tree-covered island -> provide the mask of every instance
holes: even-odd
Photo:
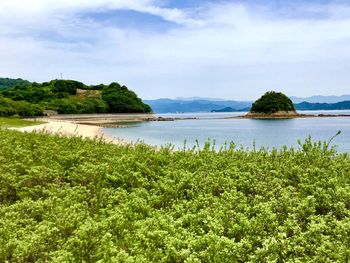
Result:
[[[279,92],[270,91],[265,93],[264,95],[253,103],[250,112],[245,117],[252,118],[287,118],[300,116],[296,111],[292,101],[285,95],[283,93]]]
[[[0,116],[6,117],[16,115],[23,117],[32,116],[40,116],[44,115],[48,112],[56,112],[60,114],[104,113],[148,113],[152,111],[150,107],[146,104],[132,91],[125,86],[115,82],[108,85],[101,84],[99,85],[89,86],[77,81],[71,80],[53,80],[49,82],[39,83],[32,83],[22,80],[0,79]]]

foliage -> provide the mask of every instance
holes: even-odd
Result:
[[[80,82],[69,80],[53,80],[49,82],[45,82],[41,84],[37,83],[32,83],[31,85],[21,86],[17,86],[12,89],[2,92],[3,96],[10,98],[14,100],[23,100],[27,101],[31,103],[39,103],[44,101],[48,101],[54,99],[67,98],[72,95],[76,95],[78,88],[84,87],[84,84]]]
[[[0,97],[0,116],[2,117],[6,117],[16,115],[23,117],[26,116],[39,116],[43,115],[43,110],[42,106],[36,104],[32,104],[28,102],[24,101],[14,101],[10,99]]]
[[[285,95],[283,93],[271,91],[272,92],[266,92],[261,98],[254,102],[250,111],[253,113],[274,113],[280,111],[295,111],[295,109],[293,104],[291,100]]]
[[[43,124],[46,122],[39,121],[35,121],[25,120],[18,118],[6,118],[0,117],[0,128],[16,128],[29,126],[41,124]]]
[[[55,81],[51,81],[50,83],[53,87],[52,91],[55,93],[64,93],[72,95],[76,95],[77,91],[77,89],[82,89],[86,86],[82,83],[77,81],[69,80],[53,80]]]
[[[120,113],[144,113],[151,112],[151,108],[147,105],[143,103],[141,99],[139,99],[135,93],[129,90],[125,86],[121,86],[117,83],[112,83],[107,87],[103,89],[102,94],[102,98],[108,103],[110,111]]]
[[[97,98],[83,98],[75,97],[76,96],[68,98],[62,99],[57,99],[50,102],[50,107],[46,107],[48,108],[56,110],[59,114],[71,114],[92,113],[103,113],[107,112],[108,108],[108,106],[106,102],[101,99]]]
[[[71,80],[51,80],[53,81],[41,83],[32,83],[29,85],[18,85],[12,88],[8,89],[2,91],[0,96],[5,97],[8,104],[13,105],[14,111],[18,111],[15,107],[20,100],[23,106],[24,101],[33,105],[41,105],[41,111],[33,115],[42,115],[44,110],[55,110],[59,113],[71,114],[88,113],[128,113],[151,112],[151,108],[147,105],[143,103],[141,99],[133,92],[129,90],[124,86],[121,87],[118,83],[113,83],[108,86],[102,84],[95,86],[87,86],[80,82]],[[3,112],[1,116],[11,116],[13,111]],[[76,93],[85,89],[87,92]],[[31,113],[23,116],[31,116],[34,114]]]
[[[19,79],[2,78],[0,78],[0,90],[5,89],[12,88],[16,86],[27,85],[31,84],[30,83],[29,81],[18,78]]]
[[[203,150],[174,151],[168,147],[157,149],[142,145],[110,145],[103,142],[38,134],[23,134],[18,132],[1,130],[0,146],[0,262],[261,262],[348,262],[350,254],[350,159],[348,154],[339,154],[326,143],[313,143],[309,138],[298,150],[292,149],[246,151],[242,149],[235,149],[233,145],[216,153],[208,144]]]

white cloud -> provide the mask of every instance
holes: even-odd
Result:
[[[25,1],[21,0],[2,0],[0,3],[0,7],[2,11],[8,12],[12,12],[14,11],[22,13],[34,14],[45,13],[54,11],[65,10],[77,10],[97,8],[101,9],[108,8],[118,8],[141,9],[146,6],[150,5],[155,1],[147,0],[73,0],[75,1],[67,0],[29,0]]]
[[[11,0],[0,0],[0,75],[25,78],[41,81],[56,77],[63,71],[65,77],[94,83],[116,81],[122,82],[134,89],[145,98],[155,97],[204,96],[235,98],[255,98],[267,89],[279,89],[291,95],[336,94],[346,93],[350,85],[350,78],[346,69],[350,68],[350,7],[346,5],[312,5],[294,6],[286,16],[281,16],[281,12],[287,14],[288,10],[274,10],[270,8],[237,4],[211,4],[188,10],[161,7],[156,1],[121,1],[116,0],[88,1],[79,0],[73,1],[64,0],[56,1],[32,0],[27,1]],[[173,29],[161,31],[144,31],[140,28],[124,28],[120,26],[105,26],[97,20],[82,19],[79,15],[82,11],[128,9],[155,15],[182,26]],[[296,12],[304,16],[298,16],[291,12]],[[15,14],[22,19],[14,19]]]

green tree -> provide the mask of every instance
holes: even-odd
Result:
[[[71,95],[76,95],[77,91],[77,89],[84,89],[85,85],[82,83],[77,81],[69,80],[54,80],[48,83],[53,86],[52,91],[56,93],[67,93]]]
[[[102,97],[104,101],[106,101],[109,107],[109,112],[118,113],[146,113],[151,112],[151,108],[146,104],[144,104],[140,98],[138,98],[136,94],[128,89],[126,86],[122,86],[117,83],[113,83],[104,88],[102,92]]]

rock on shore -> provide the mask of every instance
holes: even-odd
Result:
[[[290,118],[303,117],[295,111],[276,111],[278,112],[270,113],[258,113],[250,112],[243,116],[244,118],[261,119],[277,119]]]

